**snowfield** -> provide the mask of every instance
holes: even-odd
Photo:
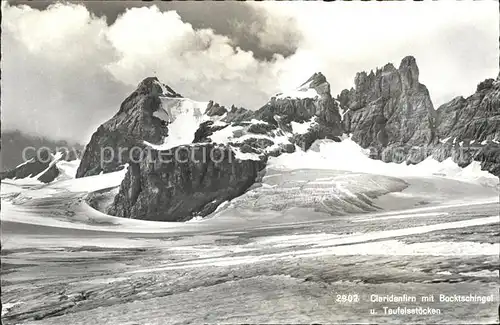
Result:
[[[499,182],[498,178],[491,174],[485,171],[481,171],[480,163],[475,161],[465,168],[461,168],[449,158],[441,162],[429,157],[417,165],[412,165],[408,166],[404,164],[390,163],[385,163],[379,160],[374,160],[369,158],[369,150],[362,148],[348,137],[340,142],[336,142],[329,140],[317,140],[311,148],[318,148],[308,150],[307,152],[299,151],[289,154],[284,154],[277,157],[270,157],[270,167],[277,169],[298,169],[302,168],[319,169],[340,170],[398,177],[417,176],[417,177],[434,176],[484,184],[490,186],[497,186]]]
[[[191,144],[194,138],[194,135],[200,124],[203,120],[207,118],[204,114],[208,104],[208,102],[200,102],[185,98],[180,98],[160,97],[161,101],[162,110],[153,114],[169,123],[169,136],[165,139],[165,143],[158,145],[151,144],[145,141],[145,143],[155,149],[162,150],[167,150],[182,145]]]
[[[307,132],[310,128],[316,124],[317,124],[315,116],[308,121],[306,121],[302,123],[295,122],[293,121],[291,122],[292,132],[295,134],[303,134]]]

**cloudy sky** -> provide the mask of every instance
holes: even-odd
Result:
[[[204,101],[211,99],[228,106],[232,104],[257,110],[275,93],[298,85],[316,71],[323,72],[331,84],[332,95],[336,96],[343,88],[352,88],[355,72],[368,71],[392,61],[397,67],[405,55],[415,55],[420,69],[420,81],[428,86],[436,107],[458,95],[468,96],[473,93],[478,82],[498,75],[499,30],[498,1],[475,1],[397,2],[391,3],[369,2],[317,2],[260,3],[238,2],[146,3],[138,1],[69,3],[60,4],[43,1],[18,1],[2,2],[2,126],[4,130],[15,129],[59,139],[87,142],[94,129],[117,111],[121,102],[143,78],[154,75],[186,97]]]

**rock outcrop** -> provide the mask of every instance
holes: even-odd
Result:
[[[481,162],[482,171],[483,169],[499,177],[500,179],[500,145],[496,143],[491,143],[479,150],[479,152],[475,155],[474,160]]]
[[[476,92],[467,98],[458,97],[445,104],[441,105],[437,110],[437,134],[440,139],[452,138],[458,141],[467,140],[478,142],[500,139],[500,81],[494,82],[494,79],[488,79],[478,84]]]
[[[251,120],[255,115],[255,111],[252,111],[239,106],[239,108],[233,105],[229,111],[228,110],[227,115],[224,119],[224,121],[228,123],[237,124],[242,122]]]
[[[223,106],[222,106],[217,103],[215,103],[211,100],[210,100],[207,106],[207,108],[205,112],[208,116],[222,116],[227,113],[227,109]]]
[[[168,128],[163,117],[166,113],[162,110],[160,97],[183,97],[169,87],[160,83],[156,77],[150,77],[143,80],[138,86],[136,90],[125,99],[116,115],[100,126],[92,136],[90,141],[86,147],[76,177],[83,177],[116,171],[125,164],[137,158],[141,150],[145,148],[144,141],[154,144],[161,144],[168,133]]]
[[[211,142],[210,136],[215,132],[224,128],[228,126],[229,125],[220,126],[216,126],[213,121],[209,120],[208,121],[202,122],[197,130],[194,135],[194,138],[193,143],[196,143]]]
[[[265,161],[236,159],[234,153],[229,146],[220,146],[212,144],[194,144],[189,146],[174,148],[178,155],[177,159],[172,159],[172,151],[145,150],[143,154],[149,156],[138,163],[131,163],[118,193],[107,213],[120,217],[160,221],[186,221],[195,216],[205,216],[214,211],[219,204],[242,194],[254,183],[260,172],[265,166]]]
[[[481,162],[483,168],[498,176],[500,167],[498,160],[498,142],[500,142],[500,78],[495,79],[488,79],[478,84],[476,92],[467,98],[458,97],[442,105],[437,109],[436,132],[439,142],[434,146],[433,156],[440,160],[451,156],[460,166],[466,166],[475,160]]]

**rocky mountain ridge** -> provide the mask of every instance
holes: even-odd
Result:
[[[497,143],[500,139],[500,79],[489,79],[479,84],[476,93],[466,98],[458,97],[434,110],[427,87],[419,82],[419,71],[415,58],[408,56],[403,59],[398,68],[390,63],[369,73],[363,72],[356,74],[353,88],[344,90],[335,98],[331,94],[330,85],[322,73],[315,73],[298,88],[272,96],[267,103],[255,111],[233,106],[228,108],[214,102],[196,102],[182,96],[154,77],[144,79],[133,93],[125,99],[116,115],[97,129],[87,146],[77,173],[77,178],[115,171],[128,166],[127,174],[106,213],[122,217],[162,221],[184,221],[196,216],[205,216],[213,212],[219,204],[242,194],[258,180],[269,157],[309,149],[316,140],[327,139],[338,141],[347,134],[362,147],[370,149],[372,158],[390,162],[416,164],[430,156],[440,161],[450,157],[463,168],[475,160],[481,162],[482,168],[500,177],[500,147]],[[160,156],[179,154],[175,159],[157,162]],[[214,160],[210,154],[215,148],[222,159]]]
[[[352,139],[363,147],[375,149],[374,158],[381,159],[387,162],[397,159],[392,152],[396,148],[405,150],[417,145],[426,145],[432,142],[435,136],[435,111],[427,88],[419,82],[419,71],[414,57],[405,57],[397,70],[390,62],[382,68],[368,74],[364,72],[358,73],[355,78],[355,88],[342,91],[338,98],[345,112],[343,121],[345,132],[352,133]]]
[[[139,84],[137,89],[124,102],[115,116],[98,128],[92,137],[79,167],[77,178],[117,170],[125,164],[129,165],[125,179],[107,212],[117,216],[166,221],[182,221],[197,215],[204,216],[212,212],[220,203],[240,195],[253,184],[264,167],[268,157],[293,152],[303,137],[315,138],[320,131],[327,137],[336,137],[342,134],[341,120],[337,102],[330,94],[330,87],[323,74],[317,73],[297,89],[285,94],[277,94],[259,110],[253,111],[232,106],[229,110],[213,101],[208,102],[202,111],[202,103],[183,98],[171,88],[161,84],[157,78],[147,78]],[[160,156],[179,152],[197,159],[180,162],[176,159],[158,164],[151,162],[151,158]],[[206,152],[215,148],[223,153],[223,160],[217,161],[206,156]],[[108,148],[110,152],[120,152],[118,156],[105,155],[101,157],[104,148]],[[178,141],[171,142],[171,136],[176,136]]]
[[[86,148],[76,175],[77,178],[115,171],[134,158],[138,158],[140,150],[146,148],[143,141],[147,141],[154,144],[162,142],[168,134],[168,129],[165,125],[165,121],[153,113],[160,111],[161,104],[160,95],[167,97],[182,97],[169,88],[159,83],[157,77],[149,77],[142,81],[134,92],[127,97],[121,105],[119,111],[109,120],[100,126],[92,136],[90,141]],[[134,152],[133,148],[140,148]]]
[[[479,151],[487,145],[493,148],[500,139],[500,95],[499,91],[500,79],[487,79],[479,84],[475,93],[467,98],[457,97],[435,110],[426,87],[418,81],[419,71],[414,57],[405,57],[397,70],[390,62],[382,68],[368,74],[364,72],[358,73],[355,78],[355,88],[343,90],[338,97],[341,107],[345,113],[343,120],[345,132],[352,134],[352,139],[363,147],[372,149],[372,158],[390,162],[415,164],[432,155],[438,162],[450,157],[461,167],[465,167],[475,159],[482,162],[484,169],[492,170],[486,167],[485,156],[492,157],[492,155],[479,155]]]

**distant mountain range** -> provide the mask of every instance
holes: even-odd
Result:
[[[22,153],[24,148],[32,147],[37,149],[40,148],[48,148],[52,151],[59,147],[75,148],[77,150],[83,150],[84,146],[77,143],[73,143],[63,140],[52,140],[45,137],[29,135],[18,130],[14,130],[10,131],[1,131],[1,141],[0,170],[5,171],[11,169],[24,162]],[[28,150],[26,153],[28,160],[34,156],[34,150]]]
[[[17,130],[13,131],[2,131],[1,136],[0,159],[2,173],[0,173],[1,178],[22,178],[39,176],[39,180],[45,182],[51,182],[59,175],[59,171],[51,163],[56,153],[57,149],[67,148],[69,152],[57,156],[57,159],[68,160],[75,160],[79,154],[83,151],[84,146],[76,143],[69,143],[63,140],[57,141],[38,136],[29,135]],[[26,147],[30,149],[25,152],[26,157],[23,157],[23,151]]]
[[[323,74],[317,72],[296,89],[275,95],[259,109],[254,111],[235,107],[227,108],[212,101],[199,102],[183,97],[155,77],[149,77],[142,81],[134,92],[126,98],[115,115],[96,130],[85,150],[75,177],[82,177],[112,172],[129,165],[128,171],[113,202],[107,209],[107,213],[122,217],[166,221],[182,221],[212,213],[222,202],[241,195],[259,179],[269,157],[309,149],[316,140],[325,139],[340,141],[349,134],[361,147],[370,149],[372,158],[390,162],[416,164],[431,156],[440,162],[449,157],[463,168],[475,160],[480,162],[483,169],[500,177],[500,78],[485,80],[478,85],[476,92],[467,98],[458,97],[434,110],[427,87],[419,82],[419,71],[415,58],[408,56],[403,59],[398,68],[390,63],[375,71],[358,73],[355,77],[355,88],[343,90],[336,98],[331,95],[330,86]],[[184,152],[179,156],[189,159],[156,163],[161,156],[182,147]],[[33,145],[27,139],[24,145],[19,139],[13,146]],[[102,157],[103,148],[108,148],[113,154]],[[217,148],[219,160],[209,156]]]

